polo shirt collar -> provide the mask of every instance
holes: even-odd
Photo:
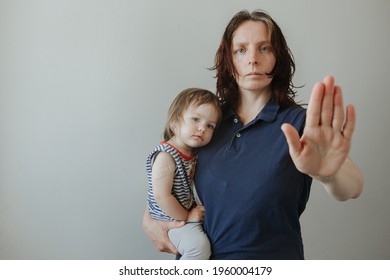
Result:
[[[278,103],[272,98],[271,98],[260,112],[253,121],[255,121],[262,120],[266,122],[270,122],[274,121],[276,117],[280,107]],[[222,120],[226,120],[232,117],[236,116],[236,114],[233,109],[229,109],[225,114]]]

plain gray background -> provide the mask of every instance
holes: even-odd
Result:
[[[311,197],[301,220],[307,259],[390,259],[390,190],[389,186],[390,96],[388,88],[390,69],[390,0],[345,1],[334,0],[320,1],[307,0],[291,1],[166,0],[162,1],[89,0],[47,1],[0,0],[0,259],[173,259],[172,255],[156,252],[143,232],[141,224],[146,202],[145,158],[160,139],[167,109],[173,98],[184,88],[195,86],[215,90],[214,73],[206,69],[211,66],[224,28],[232,16],[240,10],[260,8],[269,12],[282,28],[295,57],[297,68],[294,82],[305,87],[299,90],[298,100],[308,102],[312,86],[331,73],[342,87],[346,102],[356,105],[358,119],[351,155],[366,177],[364,194],[357,200],[341,202],[333,201],[316,181],[313,185]]]

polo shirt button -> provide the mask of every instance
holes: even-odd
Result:
[[[238,123],[238,119],[236,118],[234,118],[234,123]]]
[[[238,132],[236,135],[237,138],[240,138],[241,136],[240,132],[239,134]]]

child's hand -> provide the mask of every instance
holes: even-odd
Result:
[[[204,215],[205,211],[204,206],[201,206],[199,205],[191,209],[188,215],[188,222],[202,222],[204,219]]]

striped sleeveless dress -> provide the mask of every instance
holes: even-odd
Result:
[[[195,203],[192,187],[194,173],[196,164],[197,156],[196,154],[191,158],[183,154],[170,144],[166,142],[162,142],[147,156],[146,167],[148,182],[148,207],[151,217],[158,220],[169,221],[175,220],[163,212],[155,200],[153,195],[152,180],[152,167],[155,156],[160,152],[167,152],[172,156],[176,164],[172,190],[172,194],[185,209],[189,210],[194,207]]]

